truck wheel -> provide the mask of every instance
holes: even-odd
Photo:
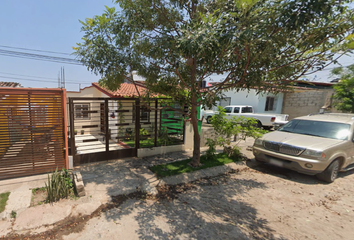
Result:
[[[262,123],[258,120],[257,119],[257,123],[253,124],[253,127],[258,128],[262,128]]]
[[[339,169],[339,160],[334,160],[327,168],[326,170],[321,173],[316,175],[317,178],[321,180],[326,182],[331,183],[337,178]]]
[[[209,116],[206,118],[206,122],[209,124],[211,124],[211,118],[213,117]]]

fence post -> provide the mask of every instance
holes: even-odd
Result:
[[[136,150],[140,148],[140,99],[136,99],[135,102],[135,134],[135,146]]]
[[[109,152],[109,144],[110,140],[109,131],[109,112],[108,103],[108,99],[109,98],[105,99],[105,124],[104,122],[105,126],[105,148],[106,152]]]
[[[155,99],[155,131],[154,136],[155,134],[154,143],[155,148],[157,145],[157,136],[158,138],[157,134],[158,134],[157,128],[158,124],[157,120],[158,116],[158,109],[157,111],[158,105],[158,99]]]
[[[75,142],[74,125],[74,114],[73,101],[70,97],[69,99],[69,109],[70,127],[70,141],[71,155],[74,156],[76,155]]]

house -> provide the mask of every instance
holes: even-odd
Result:
[[[223,91],[225,98],[216,103],[219,106],[236,105],[252,105],[256,113],[265,113],[280,114],[278,113],[288,114],[290,120],[296,117],[317,113],[324,110],[334,112],[338,112],[332,105],[332,97],[334,93],[333,85],[336,83],[311,82],[305,81],[296,81],[291,90],[281,92],[277,94],[266,92],[257,94],[255,89],[235,91]],[[210,83],[207,85],[211,86],[215,83]],[[211,110],[216,110],[216,106]]]
[[[338,112],[332,105],[332,97],[334,93],[333,85],[336,83],[310,82],[298,81],[296,85],[294,86],[293,91],[285,92],[284,95],[282,110],[283,113],[289,114],[289,120],[297,117],[311,114],[318,113],[323,110],[334,112]]]
[[[124,82],[114,91],[110,90],[95,83],[77,92],[68,91],[67,94],[69,106],[68,109],[68,120],[70,140],[70,149],[76,149],[70,152],[74,157],[74,165],[92,161],[99,158],[105,159],[132,156],[137,156],[136,152],[140,148],[149,148],[168,145],[181,145],[184,141],[184,130],[183,111],[182,107],[172,102],[166,98],[157,97],[157,95],[152,95],[144,102],[140,102],[139,93],[143,94],[147,91],[143,84],[139,83],[136,85],[128,82]],[[173,105],[174,108],[180,108],[180,111],[175,111],[167,107]],[[114,155],[112,151],[116,152]]]
[[[282,109],[284,96],[283,92],[276,94],[268,92],[261,92],[257,94],[257,89],[251,89],[249,90],[243,90],[237,91],[233,90],[223,91],[222,93],[224,98],[219,101],[217,101],[216,106],[211,109],[205,109],[208,110],[217,110],[217,106],[237,105],[248,105],[252,106],[256,113],[267,113],[278,114],[283,113]],[[212,86],[214,83],[208,83],[208,86]],[[203,110],[200,111],[202,112],[201,116],[203,116]]]

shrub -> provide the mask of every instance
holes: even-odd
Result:
[[[209,148],[206,153],[208,158],[210,158],[214,156],[216,152],[216,146],[221,146],[224,148],[224,152],[230,157],[235,158],[239,158],[241,154],[238,146],[239,142],[249,137],[257,138],[262,136],[266,131],[262,129],[257,127],[257,122],[254,118],[238,117],[234,117],[231,119],[226,119],[225,109],[219,106],[218,110],[212,118],[211,123],[217,135],[212,138],[207,139],[207,145]],[[235,145],[231,146],[231,138],[234,136],[236,143]]]
[[[73,191],[73,184],[71,178],[71,174],[67,171],[69,170],[63,169],[62,171],[58,171],[57,168],[54,173],[50,176],[49,174],[48,177],[48,185],[46,182],[45,187],[45,188],[47,192],[47,197],[46,202],[51,202],[49,203],[55,202],[63,198],[68,198],[68,197]]]

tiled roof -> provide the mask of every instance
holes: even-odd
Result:
[[[0,82],[0,87],[22,87],[20,83],[10,82]]]
[[[96,83],[92,83],[93,86],[104,92],[108,95],[112,97],[138,97],[139,95],[136,89],[137,88],[140,94],[140,95],[144,95],[146,93],[147,89],[140,84],[142,83],[138,83],[135,88],[135,85],[131,83],[122,83],[120,86],[120,88],[114,91],[112,91],[104,87],[98,85],[100,84]],[[150,96],[152,97],[156,97],[157,95],[158,94],[154,94]]]

